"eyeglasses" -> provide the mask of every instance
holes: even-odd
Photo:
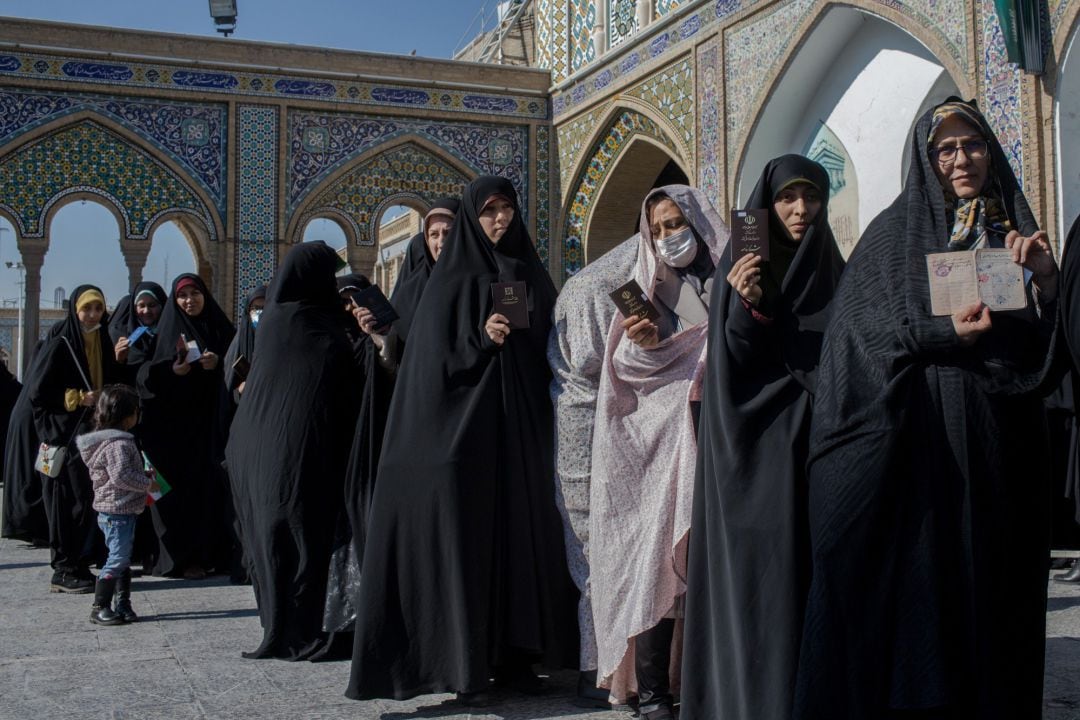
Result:
[[[948,145],[930,149],[929,153],[931,158],[942,164],[950,164],[954,163],[958,152],[962,149],[966,157],[970,160],[976,160],[981,159],[987,155],[988,147],[986,140],[971,140],[958,145]]]

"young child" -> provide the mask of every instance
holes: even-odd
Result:
[[[77,446],[90,474],[94,491],[93,509],[98,512],[98,524],[104,535],[109,555],[97,578],[90,622],[101,625],[114,625],[133,622],[138,619],[130,604],[131,569],[130,562],[137,517],[146,506],[148,493],[152,490],[152,472],[145,469],[141,453],[129,431],[137,424],[139,417],[139,398],[134,389],[123,385],[109,385],[102,390],[95,406],[94,431],[77,437]],[[115,612],[112,606],[114,591],[117,598]]]

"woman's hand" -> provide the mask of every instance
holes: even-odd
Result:
[[[187,375],[191,369],[185,358],[179,355],[174,361],[172,365],[172,370],[174,374],[181,377]]]
[[[205,370],[212,370],[216,368],[219,361],[219,357],[211,351],[207,350],[200,357],[198,361],[201,367]]]
[[[485,330],[488,336],[496,345],[501,347],[504,343],[510,331],[509,320],[504,315],[497,313],[493,313],[488,319],[485,324]]]
[[[736,261],[727,276],[727,280],[736,292],[753,306],[757,307],[762,298],[763,292],[759,283],[761,275],[761,258],[757,255],[746,254]]]
[[[376,328],[376,318],[370,309],[361,306],[357,306],[354,301],[353,308],[351,311],[361,331],[368,335],[371,339],[374,345],[381,351],[384,346],[384,336],[389,329],[388,327]]]
[[[954,329],[962,345],[967,346],[973,345],[979,336],[991,329],[990,309],[980,301],[961,308],[952,315]]]
[[[632,315],[622,321],[621,325],[625,332],[627,337],[635,344],[643,348],[649,348],[655,346],[659,343],[659,329],[657,325],[648,319],[639,319],[637,315]]]
[[[243,381],[237,386],[236,391],[238,395],[242,395],[246,386],[246,381]]]
[[[1041,302],[1050,302],[1057,298],[1058,269],[1046,233],[1041,230],[1026,238],[1013,229],[1006,237],[1005,244],[1012,252],[1013,260],[1032,272],[1034,282],[1039,290]]]
[[[95,391],[91,391],[84,394],[80,401],[80,405],[84,407],[93,407],[96,403],[99,394]]]
[[[130,347],[127,337],[121,337],[114,347],[114,352],[117,362],[122,363],[126,362]]]

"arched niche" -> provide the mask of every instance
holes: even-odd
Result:
[[[160,283],[167,294],[171,289],[172,281],[180,274],[195,272],[212,284],[212,271],[209,267],[209,262],[200,258],[200,243],[192,236],[192,227],[181,218],[164,219],[151,233],[149,250],[142,271],[142,280]]]
[[[612,246],[633,233],[633,218],[640,210],[640,202],[669,163],[674,163],[685,178],[689,174],[675,144],[660,122],[638,108],[619,105],[611,109],[590,142],[572,181],[564,210],[565,228],[562,252],[563,277],[573,275],[588,262],[602,254],[601,250]],[[606,197],[595,241],[590,235],[593,231],[593,217],[602,195]],[[627,192],[637,193],[632,200],[616,191],[621,186],[628,186]],[[603,190],[608,187],[614,188],[609,194]]]
[[[404,203],[422,213],[438,198],[446,196],[460,196],[464,188],[476,175],[440,148],[419,137],[409,136],[397,139],[361,155],[351,164],[341,169],[321,184],[297,211],[289,224],[287,235],[294,243],[300,239],[299,231],[312,217],[330,217],[341,224],[349,239],[347,260],[353,270],[366,275],[372,272],[377,258],[376,237],[380,218],[386,208]]]
[[[96,285],[104,292],[107,306],[111,308],[129,291],[128,275],[120,243],[120,225],[116,222],[115,209],[94,196],[65,204],[55,212],[49,214],[45,231],[49,239],[48,249],[41,267],[41,306],[53,309],[57,289],[62,287],[65,299],[69,299],[75,287],[85,284]]]
[[[688,183],[687,176],[665,147],[649,138],[639,137],[631,141],[624,149],[601,187],[588,220],[585,248],[586,263],[592,262],[637,232],[642,201],[651,189],[660,185]]]
[[[794,53],[758,114],[757,121],[740,157],[735,190],[736,205],[748,197],[768,160],[786,153],[811,153],[824,136],[840,149],[845,167],[830,167],[830,176],[857,190],[857,199],[848,198],[849,212],[830,210],[830,217],[841,223],[848,222],[856,237],[896,196],[902,187],[908,141],[913,123],[925,109],[951,95],[960,95],[957,84],[934,54],[907,31],[876,15],[848,6],[830,6]]]
[[[369,279],[389,295],[394,288],[398,275],[405,260],[409,243],[412,237],[423,230],[423,222],[428,206],[414,198],[408,202],[398,202],[384,207],[377,218],[377,236],[378,254]]]
[[[1070,228],[1080,214],[1080,113],[1080,25],[1077,25],[1067,43],[1059,66],[1054,106],[1056,157],[1056,184],[1058,205],[1058,236],[1063,243]]]

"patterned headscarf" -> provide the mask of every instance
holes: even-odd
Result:
[[[945,187],[946,208],[955,215],[948,245],[948,250],[959,250],[978,249],[987,243],[987,229],[1006,234],[1013,229],[1000,198],[986,193],[995,191],[994,187],[984,187],[976,198],[963,199],[957,198]],[[927,144],[932,146],[938,129],[947,118],[957,116],[985,137],[984,120],[974,107],[965,102],[947,102],[934,109]],[[992,171],[987,178],[994,177]]]

